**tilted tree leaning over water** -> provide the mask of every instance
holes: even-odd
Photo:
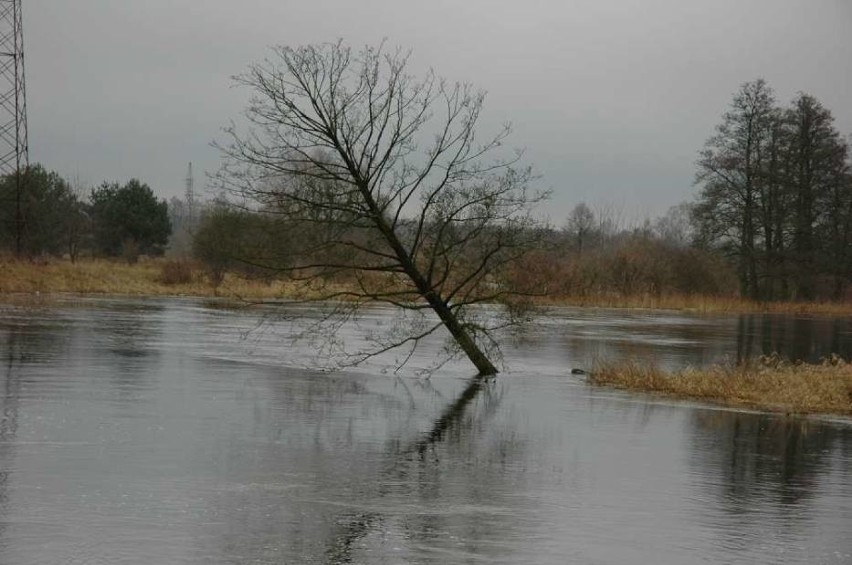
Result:
[[[446,82],[430,71],[420,80],[407,74],[408,54],[379,47],[355,51],[340,43],[274,48],[272,56],[235,79],[255,92],[245,114],[251,126],[244,132],[233,126],[227,129],[228,142],[219,144],[226,160],[217,177],[221,187],[237,195],[249,208],[276,220],[277,236],[297,242],[298,252],[285,258],[265,251],[243,259],[248,263],[276,270],[300,281],[346,280],[348,284],[318,294],[321,298],[386,303],[412,315],[417,321],[400,334],[385,337],[360,358],[399,347],[414,349],[419,341],[444,327],[449,334],[452,353],[464,353],[483,376],[498,372],[490,353],[496,350],[494,330],[519,321],[518,293],[502,280],[513,261],[534,246],[540,235],[530,209],[547,195],[530,189],[531,168],[517,166],[521,155],[502,148],[511,128],[503,126],[497,134],[478,143],[475,131],[485,96],[467,84]],[[502,303],[500,317],[473,307],[480,303]]]

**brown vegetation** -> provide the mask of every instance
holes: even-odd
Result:
[[[585,244],[583,253],[576,251],[575,242],[559,243],[552,248],[533,252],[521,259],[508,274],[505,283],[534,297],[538,304],[591,307],[665,309],[703,313],[752,312],[802,313],[832,315],[852,315],[851,301],[757,301],[740,297],[737,292],[736,274],[724,258],[714,252],[676,245],[659,238],[640,233],[625,235],[604,245],[598,242]]]
[[[578,298],[615,296],[628,297],[648,295],[658,297],[673,295],[735,296],[735,282],[733,273],[720,256],[714,253],[672,245],[647,235],[625,235],[621,240],[580,252],[566,249],[568,244],[557,242],[552,249],[529,254],[520,261],[510,275],[508,284],[532,293],[556,297]]]
[[[194,266],[190,261],[182,259],[173,259],[164,261],[160,268],[160,276],[159,280],[162,284],[169,285],[182,285],[191,284],[195,279],[200,277],[200,274],[196,273]]]
[[[590,376],[590,381],[597,384],[632,390],[651,392],[674,397],[695,399],[733,406],[798,414],[819,413],[852,416],[852,364],[835,357],[820,364],[789,364],[773,356],[763,358],[755,363],[733,367],[715,366],[703,369],[689,368],[673,373],[664,371],[653,365],[634,361],[598,364]]]
[[[251,279],[232,274],[225,274],[220,284],[212,284],[204,270],[192,262],[184,260],[142,259],[137,263],[131,265],[119,260],[89,259],[79,260],[75,263],[65,260],[53,259],[37,262],[0,257],[0,295],[8,295],[3,301],[9,301],[8,297],[17,294],[84,294],[223,297],[253,299],[293,298],[311,291],[291,281],[264,281]]]
[[[200,264],[189,260],[143,259],[133,266],[119,260],[81,259],[75,263],[60,259],[32,261],[0,257],[0,294],[6,295],[19,294],[34,294],[70,293],[75,294],[215,296],[251,299],[298,298],[325,295],[335,291],[343,292],[356,281],[336,280],[324,283],[322,291],[315,288],[319,281],[307,284],[238,272],[221,273],[221,280]],[[623,294],[602,288],[594,292],[572,292],[569,288],[533,298],[535,303],[545,306],[569,306],[682,310],[701,313],[758,312],[800,313],[834,315],[852,315],[852,302],[777,302],[761,303],[730,296],[716,296],[704,294],[690,294],[669,290],[659,294],[642,291],[629,294]],[[537,284],[549,277],[559,277],[552,262],[542,262],[537,269],[531,264],[524,274],[537,279]],[[394,281],[376,281],[387,286]]]

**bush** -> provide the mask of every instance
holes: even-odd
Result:
[[[659,297],[665,295],[734,295],[737,285],[736,276],[729,264],[720,256],[710,251],[681,247],[654,238],[627,236],[604,247],[586,249],[583,253],[562,249],[531,253],[524,257],[508,275],[508,285],[516,291],[583,298],[604,295],[628,296],[647,295]]]
[[[215,286],[221,283],[226,272],[233,272],[249,278],[268,280],[275,277],[287,264],[291,238],[299,228],[295,226],[287,227],[272,217],[260,213],[247,211],[221,205],[207,210],[193,236],[193,257],[201,263],[207,271],[211,282]]]

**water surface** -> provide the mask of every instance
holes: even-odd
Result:
[[[196,300],[87,300],[41,307],[0,307],[0,563],[592,563],[852,563],[852,428],[847,422],[791,418],[733,411],[593,388],[568,373],[600,356],[651,355],[667,366],[708,363],[782,349],[790,357],[823,356],[832,350],[849,355],[850,320],[776,317],[693,317],[660,313],[559,310],[511,341],[506,353],[507,372],[485,385],[472,384],[466,363],[450,364],[428,379],[412,376],[436,356],[440,342],[429,343],[400,375],[388,370],[392,356],[334,374],[308,369],[314,354],[281,339],[292,331],[288,322],[270,322],[258,329],[259,312],[211,308]],[[388,312],[375,309],[360,322],[367,328],[389,324]],[[338,336],[357,342],[357,329],[347,324]]]

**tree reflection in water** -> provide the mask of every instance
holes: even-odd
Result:
[[[788,506],[798,505],[813,495],[813,490],[819,482],[818,475],[827,469],[824,458],[833,452],[837,435],[837,428],[815,420],[783,417],[775,415],[718,411],[696,411],[693,421],[696,440],[702,447],[694,451],[698,464],[706,469],[714,469],[719,473],[718,494],[729,511],[735,513],[748,512],[750,508],[765,508],[767,504]]]
[[[710,527],[722,547],[739,551],[765,551],[769,548],[784,548],[814,519],[816,509],[825,505],[818,499],[826,494],[827,485],[848,484],[848,478],[838,477],[836,468],[832,462],[837,460],[838,444],[848,443],[842,429],[820,421],[775,415],[699,410],[692,417],[691,461],[696,473],[707,477],[701,481],[707,496],[717,501],[714,505],[723,515],[715,518],[711,512],[703,517],[712,525],[720,520],[729,526],[725,528]],[[845,527],[843,523],[827,522],[810,526],[830,538]],[[815,554],[802,555],[810,560]]]
[[[431,488],[437,488],[436,475],[440,466],[440,457],[433,451],[441,444],[458,445],[494,414],[501,401],[502,394],[495,386],[495,381],[476,377],[471,380],[461,392],[434,421],[430,429],[418,439],[404,446],[394,442],[386,452],[387,459],[380,481],[376,486],[376,496],[381,497],[390,494],[393,489],[410,484],[412,479],[422,499],[430,499],[438,495],[428,493]],[[353,550],[357,549],[356,544],[371,532],[384,526],[384,517],[380,512],[341,513],[335,521],[336,530],[332,533],[325,556],[331,563],[351,563]],[[402,526],[412,538],[427,538],[441,527],[433,517],[425,515],[404,521]],[[469,407],[479,398],[483,400],[481,413],[472,414]]]
[[[789,360],[800,360],[813,363],[837,354],[846,359],[852,359],[852,320],[847,318],[839,318],[792,316],[773,314],[745,314],[738,317],[737,324],[737,362],[744,362],[759,356],[776,353]]]

